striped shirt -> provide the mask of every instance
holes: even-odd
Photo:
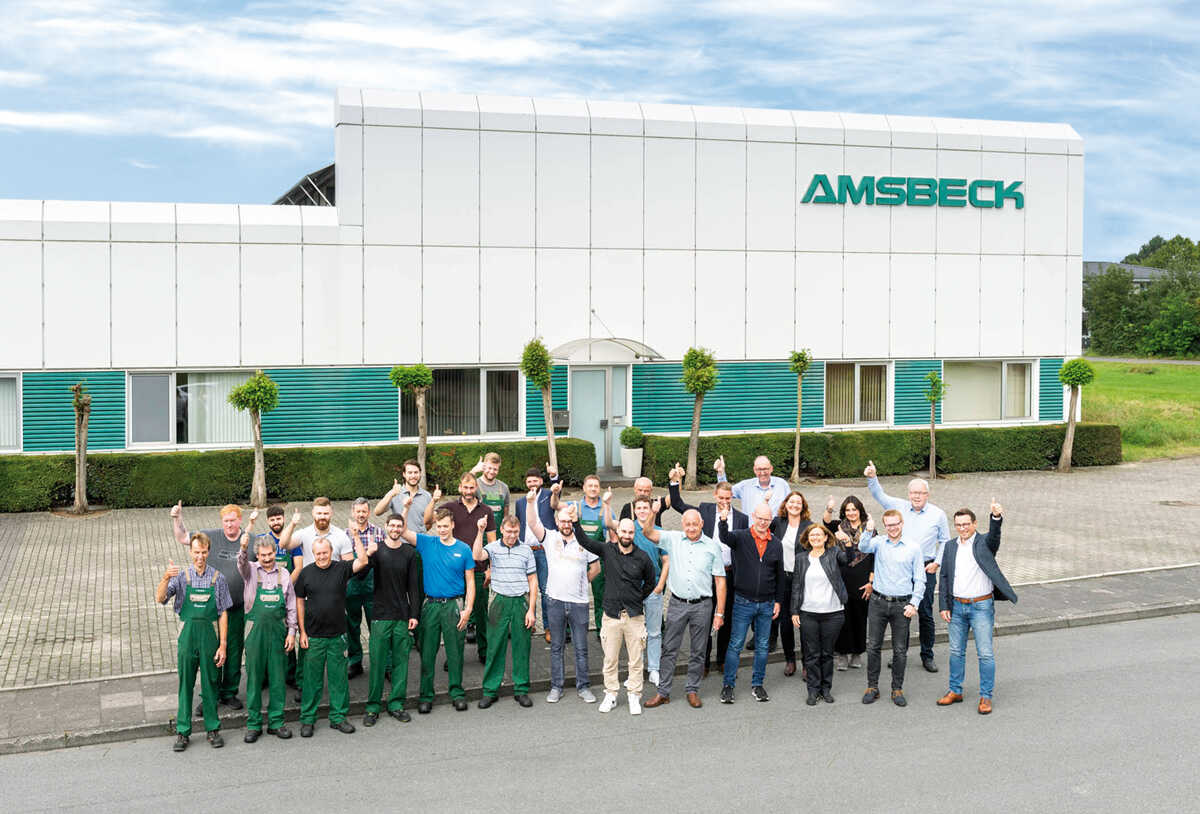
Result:
[[[203,575],[197,573],[194,567],[187,566],[190,587],[201,589],[215,587],[216,606],[218,613],[226,612],[233,604],[227,582],[221,573],[212,566],[207,566]],[[166,598],[175,597],[173,608],[178,615],[181,611],[185,592],[184,577],[185,572],[181,570],[179,574],[170,579],[167,586]]]
[[[536,573],[536,565],[532,549],[522,542],[510,547],[499,541],[487,544],[484,548],[490,562],[491,574],[491,589],[497,594],[510,597],[522,596],[529,592],[528,575]]]

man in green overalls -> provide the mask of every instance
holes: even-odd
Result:
[[[201,702],[207,738],[213,748],[221,748],[224,743],[219,731],[220,723],[217,713],[220,671],[226,659],[228,611],[233,604],[225,578],[215,569],[206,567],[211,543],[207,534],[197,532],[190,535],[189,546],[192,566],[181,569],[171,561],[156,589],[156,601],[164,605],[170,597],[175,597],[174,608],[183,624],[178,640],[177,661],[179,680],[179,701],[176,722],[177,737],[173,747],[174,751],[181,752],[187,748],[192,727],[192,700],[197,670],[201,680]]]
[[[245,649],[247,680],[247,730],[243,740],[247,743],[255,743],[262,733],[262,686],[266,681],[269,685],[268,722],[267,732],[282,739],[291,738],[291,732],[284,724],[284,708],[286,697],[287,656],[295,647],[297,620],[294,590],[289,575],[276,563],[277,543],[265,534],[256,538],[257,562],[250,562],[246,554],[257,513],[256,509],[250,515],[248,527],[242,538],[237,564],[244,586],[244,604],[247,621],[253,625],[245,639]]]

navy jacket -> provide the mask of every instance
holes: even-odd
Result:
[[[701,514],[703,525],[703,534],[714,540],[718,540],[717,519],[717,506],[715,502],[703,502],[696,506],[687,505],[681,496],[679,484],[673,483],[669,485],[670,507],[682,514],[689,510],[694,509]],[[731,506],[730,531],[744,530],[749,528],[749,520],[747,515],[741,511]]]
[[[786,592],[782,542],[778,535],[773,535],[760,558],[752,531],[748,529],[730,532],[726,523],[719,523],[719,540],[731,548],[734,576],[734,592],[753,602],[779,602],[781,613],[786,609],[789,598]]]
[[[1017,602],[1017,595],[998,567],[995,557],[1000,545],[1002,518],[991,517],[988,532],[986,538],[977,532],[972,541],[973,551],[977,563],[982,571],[993,582],[995,599]],[[954,572],[959,542],[956,538],[945,545],[939,580],[939,602],[940,610],[951,610],[954,579]]]
[[[551,499],[551,493],[549,487],[558,481],[558,478],[551,478],[546,485],[539,491],[537,509],[539,518],[543,527],[548,530],[557,530],[557,525],[553,510],[550,505]],[[526,524],[527,497],[522,496],[515,502],[514,512],[520,523],[520,541],[525,542]]]

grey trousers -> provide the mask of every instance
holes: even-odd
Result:
[[[672,596],[669,604],[664,627],[660,672],[659,695],[670,697],[678,653],[686,630],[690,635],[690,648],[685,692],[698,692],[702,678],[707,642],[711,632],[712,598],[696,603],[687,603]]]

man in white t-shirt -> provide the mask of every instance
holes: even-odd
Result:
[[[280,538],[280,547],[291,550],[294,566],[292,576],[294,582],[302,567],[314,563],[312,547],[315,540],[323,538],[329,540],[332,550],[332,558],[349,561],[355,560],[353,545],[344,530],[331,524],[332,508],[330,500],[325,497],[314,498],[312,509],[313,524],[297,530],[300,520],[300,512],[296,509],[290,522],[284,529]]]
[[[575,652],[576,686],[579,697],[588,704],[597,701],[590,689],[588,670],[587,637],[590,595],[589,583],[600,571],[599,558],[582,547],[575,537],[574,527],[578,508],[572,504],[558,510],[556,517],[557,531],[545,529],[536,511],[528,514],[527,529],[544,551],[547,562],[546,599],[546,619],[551,638],[551,686],[547,702],[554,703],[562,698],[564,683],[564,655],[567,624],[571,626]],[[532,489],[527,496],[527,505],[536,505],[537,493]]]

